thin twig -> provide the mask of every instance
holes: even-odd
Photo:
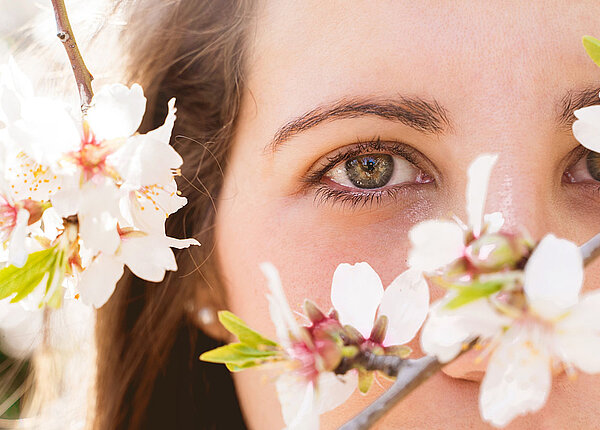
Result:
[[[375,401],[351,420],[340,428],[340,430],[364,430],[369,428],[399,402],[423,382],[443,367],[444,364],[440,363],[435,357],[427,356],[419,359],[403,360],[398,373],[397,378],[391,387]]]
[[[356,358],[366,370],[379,370],[396,379],[391,387],[382,395],[352,419],[342,426],[339,430],[365,430],[369,428],[405,397],[448,363],[440,363],[435,357],[427,356],[417,359],[403,359],[397,356],[370,356],[360,353]],[[461,352],[455,359],[470,349],[477,343],[479,339],[474,339],[469,344],[465,345]],[[342,361],[340,367],[347,365]],[[336,373],[342,373],[339,367]]]
[[[82,112],[85,114],[90,105],[93,96],[92,83],[93,77],[87,68],[80,52],[73,33],[67,13],[64,0],[51,0],[54,8],[57,27],[57,36],[63,44],[69,58],[80,96]]]

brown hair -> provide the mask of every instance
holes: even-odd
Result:
[[[125,28],[128,80],[143,85],[148,99],[148,107],[142,129],[149,130],[161,124],[166,114],[167,100],[177,97],[178,117],[171,142],[185,159],[179,186],[190,203],[167,220],[167,234],[174,237],[196,237],[203,246],[176,253],[180,271],[168,274],[160,284],[147,283],[129,274],[121,281],[109,302],[98,312],[97,329],[98,356],[96,414],[94,425],[95,429],[182,428],[241,428],[243,424],[230,378],[224,368],[199,362],[198,355],[204,350],[217,346],[217,342],[204,335],[187,317],[186,307],[195,303],[197,291],[210,291],[209,297],[218,305],[224,303],[224,293],[220,285],[213,251],[215,208],[214,197],[218,195],[223,179],[222,167],[227,157],[241,98],[244,43],[251,12],[251,0],[131,0],[121,3],[127,10],[127,24]]]

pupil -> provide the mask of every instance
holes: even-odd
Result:
[[[365,189],[370,189],[383,187],[388,183],[392,176],[394,167],[393,157],[388,154],[365,154],[349,160],[345,163],[348,177],[354,186]]]
[[[593,179],[600,181],[600,153],[596,152],[589,152],[586,158],[586,162],[588,170]]]

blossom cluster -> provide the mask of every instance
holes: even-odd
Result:
[[[0,236],[4,266],[0,271],[0,298],[17,302],[25,298],[39,308],[46,304],[57,307],[66,299],[78,299],[95,307],[101,307],[111,295],[126,266],[136,275],[148,281],[161,282],[167,270],[176,270],[177,266],[172,249],[199,244],[195,239],[175,239],[165,235],[165,219],[186,204],[186,199],[179,195],[175,179],[183,160],[169,143],[175,120],[175,99],[169,101],[167,116],[162,126],[145,134],[136,133],[145,111],[146,101],[141,87],[135,84],[130,87],[119,84],[104,87],[97,92],[85,114],[55,99],[36,96],[31,83],[11,58],[0,70]]]

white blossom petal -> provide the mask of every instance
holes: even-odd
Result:
[[[135,275],[142,279],[152,282],[160,282],[164,279],[165,271],[173,271],[177,270],[177,264],[172,250],[170,249],[171,241],[164,236],[156,235],[145,235],[147,236],[127,238],[123,239],[120,246],[118,256],[129,268]]]
[[[600,332],[600,290],[595,290],[584,294],[579,302],[573,308],[569,309],[568,314],[563,317],[555,323],[556,332],[567,331],[577,331],[585,329],[593,331]]]
[[[281,407],[282,413],[287,430],[319,430],[319,416],[317,408],[317,401],[313,384],[299,377],[292,372],[285,372],[276,380],[276,387]]]
[[[590,374],[600,373],[600,333],[592,331],[585,327],[581,327],[581,330],[575,331],[569,331],[562,333],[557,333],[554,337],[557,354],[563,362],[571,364],[583,371]]]
[[[22,118],[9,125],[8,130],[11,137],[25,153],[38,163],[45,166],[55,166],[67,153],[78,150],[81,144],[81,133],[76,121],[69,113],[64,105],[54,100],[42,98],[26,99],[22,104]]]
[[[595,290],[584,295],[581,301],[569,310],[568,314],[560,319],[555,325],[555,345],[556,353],[563,362],[572,364],[587,373],[600,373],[600,290]]]
[[[268,287],[270,292],[267,296],[270,306],[270,312],[271,318],[276,328],[278,338],[286,349],[290,344],[289,336],[290,332],[297,340],[301,337],[300,332],[300,328],[292,312],[282,287],[279,273],[273,264],[269,262],[262,262],[260,267],[268,282]]]
[[[17,267],[23,267],[27,260],[28,255],[28,251],[26,248],[25,240],[27,235],[27,227],[30,214],[26,209],[21,209],[17,211],[16,222],[11,235],[9,246],[9,262]]]
[[[331,294],[331,299],[333,306],[338,313],[340,322],[344,325],[350,325],[357,329],[365,338],[369,337],[373,326],[377,310],[384,292],[383,286],[380,278],[367,262],[363,262],[352,265],[344,263],[338,265],[333,276]]]
[[[135,84],[129,88],[121,84],[112,84],[104,87],[96,93],[92,101],[92,105],[88,111],[86,118],[93,132],[99,140],[107,140],[132,136],[136,132],[140,125],[146,108],[146,101],[141,85]]]
[[[494,212],[489,214],[485,214],[483,218],[484,222],[487,226],[487,233],[496,233],[500,231],[505,221],[502,212]]]
[[[495,426],[502,427],[518,416],[539,410],[545,403],[551,388],[551,378],[550,361],[547,351],[535,347],[541,344],[535,333],[520,327],[513,327],[504,335],[500,344],[491,356],[486,373],[481,385],[479,402],[482,418]]]
[[[358,386],[358,372],[353,370],[343,375],[337,375],[332,372],[323,372],[318,375],[317,390],[318,413],[321,414],[336,408],[348,400]]]
[[[429,317],[425,323],[421,335],[421,347],[426,354],[436,356],[440,362],[447,362],[453,359],[461,351],[463,344],[479,337],[483,339],[490,339],[501,333],[504,327],[511,325],[511,319],[496,312],[486,299],[477,300],[452,310],[445,309],[445,304],[454,297],[449,293],[444,299],[438,301],[431,306]]]
[[[82,273],[77,288],[81,296],[81,300],[85,303],[97,308],[103,306],[113,294],[116,284],[123,274],[124,270],[122,262],[112,256],[104,254],[100,254]]]
[[[149,186],[159,184],[168,184],[173,178],[173,170],[179,168],[183,162],[182,157],[169,145],[145,135],[137,135],[129,138],[125,144],[115,152],[107,157],[107,163],[114,167],[124,180],[126,186],[135,189],[145,186]]]
[[[477,157],[471,164],[468,169],[468,179],[466,195],[466,208],[468,219],[468,223],[476,237],[480,234],[482,225],[488,185],[492,169],[498,158],[498,154],[485,154]]]
[[[464,231],[455,223],[450,221],[440,220],[429,220],[416,225],[410,230],[408,235],[412,246],[409,252],[408,259],[409,266],[414,269],[426,272],[430,272],[445,266],[463,255],[464,247]]]
[[[572,127],[574,136],[582,145],[588,149],[596,152],[600,152],[600,104],[579,109],[574,111],[574,115],[579,119],[574,122]]]
[[[559,239],[550,234],[543,238],[537,246],[526,264],[524,278],[524,287],[526,295],[531,307],[542,316],[549,319],[555,318],[577,303],[579,299],[579,295],[583,282],[583,261],[581,253],[576,244],[564,239]]]
[[[385,346],[405,344],[411,340],[416,334],[424,322],[428,312],[429,306],[429,290],[428,285],[421,273],[413,269],[409,269],[400,275],[385,289],[377,315],[385,315],[388,319],[388,326],[384,342]]]
[[[38,309],[32,311],[24,308],[18,303],[10,303],[10,299],[0,300],[0,346],[4,353],[14,358],[21,359],[27,358],[36,347],[40,344],[42,339],[43,317],[43,313]]]

